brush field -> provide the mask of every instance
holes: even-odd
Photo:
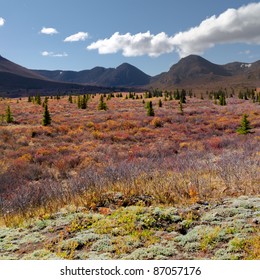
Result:
[[[0,107],[0,253],[4,259],[64,259],[188,259],[192,258],[221,259],[260,259],[259,237],[260,151],[260,103],[235,97],[226,98],[227,105],[219,106],[208,94],[187,96],[181,112],[179,102],[166,95],[158,97],[146,98],[144,93],[123,93],[122,97],[115,93],[114,97],[108,94],[104,97],[108,110],[98,110],[100,94],[91,95],[84,110],[77,107],[78,96],[72,96],[72,104],[68,100],[68,96],[48,98],[48,108],[52,119],[51,126],[42,126],[44,107],[26,99],[1,99]],[[253,134],[239,135],[236,131],[244,114],[248,115]],[[147,116],[146,101],[152,101],[155,116]],[[6,123],[5,115],[8,104],[15,122]],[[163,107],[158,106],[160,98]]]

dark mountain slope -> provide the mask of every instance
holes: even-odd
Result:
[[[19,76],[35,79],[39,79],[46,80],[46,77],[42,76],[41,75],[21,66],[10,61],[1,56],[0,57],[0,73],[11,73],[16,75]]]
[[[47,78],[58,81],[63,81],[76,83],[115,87],[120,86],[132,87],[133,86],[141,86],[149,84],[150,80],[150,76],[146,74],[137,68],[129,64],[125,63],[115,68],[110,68],[96,67],[90,70],[85,70],[77,72],[73,71],[64,71],[58,70],[54,71],[38,70],[34,70],[35,73],[45,76]]]
[[[226,77],[231,76],[231,73],[226,69],[223,66],[212,63],[205,59],[199,56],[195,55],[190,55],[190,56],[183,58],[176,64],[171,67],[169,71],[161,74],[153,78],[153,82],[156,83],[168,85],[171,84],[181,84],[192,80],[196,81],[198,79],[205,78],[208,80],[209,78],[213,79],[217,76],[218,77]]]
[[[65,93],[72,91],[77,92],[107,92],[112,90],[110,89],[101,87],[85,85],[75,83],[61,82],[55,81],[41,75],[40,74],[14,63],[0,56],[0,96],[6,96],[13,97],[39,93],[44,94],[54,94],[61,91]]]

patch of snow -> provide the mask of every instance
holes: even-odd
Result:
[[[253,65],[251,63],[249,64],[241,64],[240,67],[243,68],[249,68]]]

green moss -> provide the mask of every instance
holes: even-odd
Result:
[[[208,227],[204,226],[196,226],[185,235],[181,235],[177,236],[174,240],[179,243],[180,243],[180,245],[184,246],[187,244],[185,243],[199,242],[201,238],[202,233],[207,231]]]
[[[111,240],[108,238],[104,238],[99,240],[94,243],[93,244],[91,248],[92,251],[103,252],[114,252],[115,250],[114,246],[112,244]]]
[[[244,250],[245,246],[246,243],[244,238],[235,237],[231,240],[230,241],[228,245],[228,252],[233,252],[237,253],[238,252],[242,252]]]
[[[215,227],[213,228],[208,228],[202,236],[201,238],[200,245],[202,250],[205,250],[212,249],[216,246],[219,241],[221,241],[221,228],[219,227]]]
[[[221,260],[237,260],[241,259],[241,255],[240,254],[236,254],[228,252],[226,248],[222,248],[220,249],[215,252],[214,259]]]
[[[185,251],[190,252],[196,252],[200,250],[201,249],[201,245],[200,242],[189,242],[191,243],[186,243],[184,247]]]
[[[19,248],[20,247],[16,244],[11,242],[0,242],[0,251],[14,252],[18,250]]]
[[[56,260],[60,259],[59,257],[48,250],[44,249],[39,249],[41,250],[37,250],[29,254],[27,254],[21,259],[28,260]]]
[[[123,258],[126,259],[139,260],[158,259],[165,259],[168,257],[170,257],[177,254],[177,251],[175,247],[164,247],[159,244],[157,246],[156,244],[146,248],[140,248],[136,250],[129,255]]]
[[[46,239],[44,237],[41,233],[37,232],[32,232],[34,233],[29,233],[23,236],[23,237],[19,239],[18,244],[29,244],[41,242]]]
[[[79,259],[98,260],[108,260],[115,259],[113,255],[110,253],[100,253],[94,252],[90,252],[88,253],[83,253],[81,256],[80,254],[78,255]]]

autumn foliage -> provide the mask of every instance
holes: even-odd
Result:
[[[89,98],[72,96],[48,99],[48,105],[40,106],[38,97],[35,102],[28,102],[28,98],[16,99],[1,99],[0,104],[0,146],[0,214],[6,218],[16,215],[27,216],[54,211],[67,204],[82,205],[105,211],[111,205],[130,205],[140,203],[148,204],[157,203],[172,204],[198,202],[218,199],[224,196],[235,196],[243,194],[259,194],[260,175],[260,108],[259,103],[235,97],[225,99],[228,105],[220,106],[205,94],[203,99],[185,95],[185,106],[183,115],[179,113],[179,100],[168,94],[164,94],[163,107],[159,101],[163,94],[156,96],[140,93],[136,94],[122,93],[107,96],[96,94]],[[236,133],[241,121],[241,114],[249,114],[250,124],[255,134],[240,135]],[[52,121],[46,126],[42,126],[42,120],[47,106]],[[5,121],[6,108],[10,108],[15,123]],[[148,114],[142,100],[147,104],[153,104],[154,115]],[[84,106],[78,107],[77,100],[85,100]],[[105,103],[105,108],[100,106],[101,102]]]

